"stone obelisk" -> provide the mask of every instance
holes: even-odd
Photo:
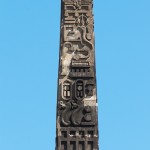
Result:
[[[57,108],[56,141],[56,150],[99,150],[98,141],[98,125],[97,98],[95,60],[94,35],[94,29],[93,6],[93,0],[61,0],[61,23],[60,46],[59,71],[58,76],[58,89]]]

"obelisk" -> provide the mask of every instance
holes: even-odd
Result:
[[[98,141],[98,113],[97,94],[96,81],[95,58],[94,35],[94,29],[93,6],[93,0],[61,0],[61,12],[60,45],[59,72],[58,75],[58,87],[57,110],[56,135],[56,150],[99,150]]]

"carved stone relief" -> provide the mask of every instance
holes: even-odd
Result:
[[[81,149],[85,150],[89,148],[91,150],[98,150],[98,146],[97,119],[97,100],[96,91],[95,68],[94,38],[93,26],[93,22],[94,24],[92,10],[93,5],[92,0],[62,0],[62,4],[61,33],[61,42],[60,55],[59,78],[58,103],[57,118],[57,134],[58,136],[57,141],[58,145],[56,150],[71,150],[67,147],[74,149],[72,150],[77,150]],[[70,142],[65,141],[64,139],[69,136]],[[88,138],[86,144],[84,141],[85,137]],[[79,139],[76,141],[77,137]]]
[[[91,114],[93,110],[92,109],[90,106],[84,106],[83,103],[84,102],[72,100],[67,102],[65,104],[61,101],[59,104],[59,109],[61,112],[61,122],[63,126],[68,126],[72,125],[73,126],[77,126],[81,125],[82,122],[88,122],[85,124],[83,125],[92,125],[87,123],[92,121],[93,121],[92,114]]]

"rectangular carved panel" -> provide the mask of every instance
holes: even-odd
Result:
[[[70,150],[76,150],[76,141],[70,141]]]
[[[61,141],[61,150],[68,150],[67,147],[67,142],[65,141]]]
[[[87,150],[93,150],[94,146],[93,148],[93,141],[88,141]]]
[[[79,150],[85,150],[85,142],[83,141],[79,141]]]

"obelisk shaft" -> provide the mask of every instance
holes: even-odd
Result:
[[[60,58],[58,80],[58,88],[57,111],[57,126],[56,124],[57,131],[56,146],[56,150],[98,150],[98,122],[97,101],[96,84],[95,61],[94,34],[94,20],[92,11],[93,7],[93,0],[62,0],[61,21],[61,28],[60,51]]]

